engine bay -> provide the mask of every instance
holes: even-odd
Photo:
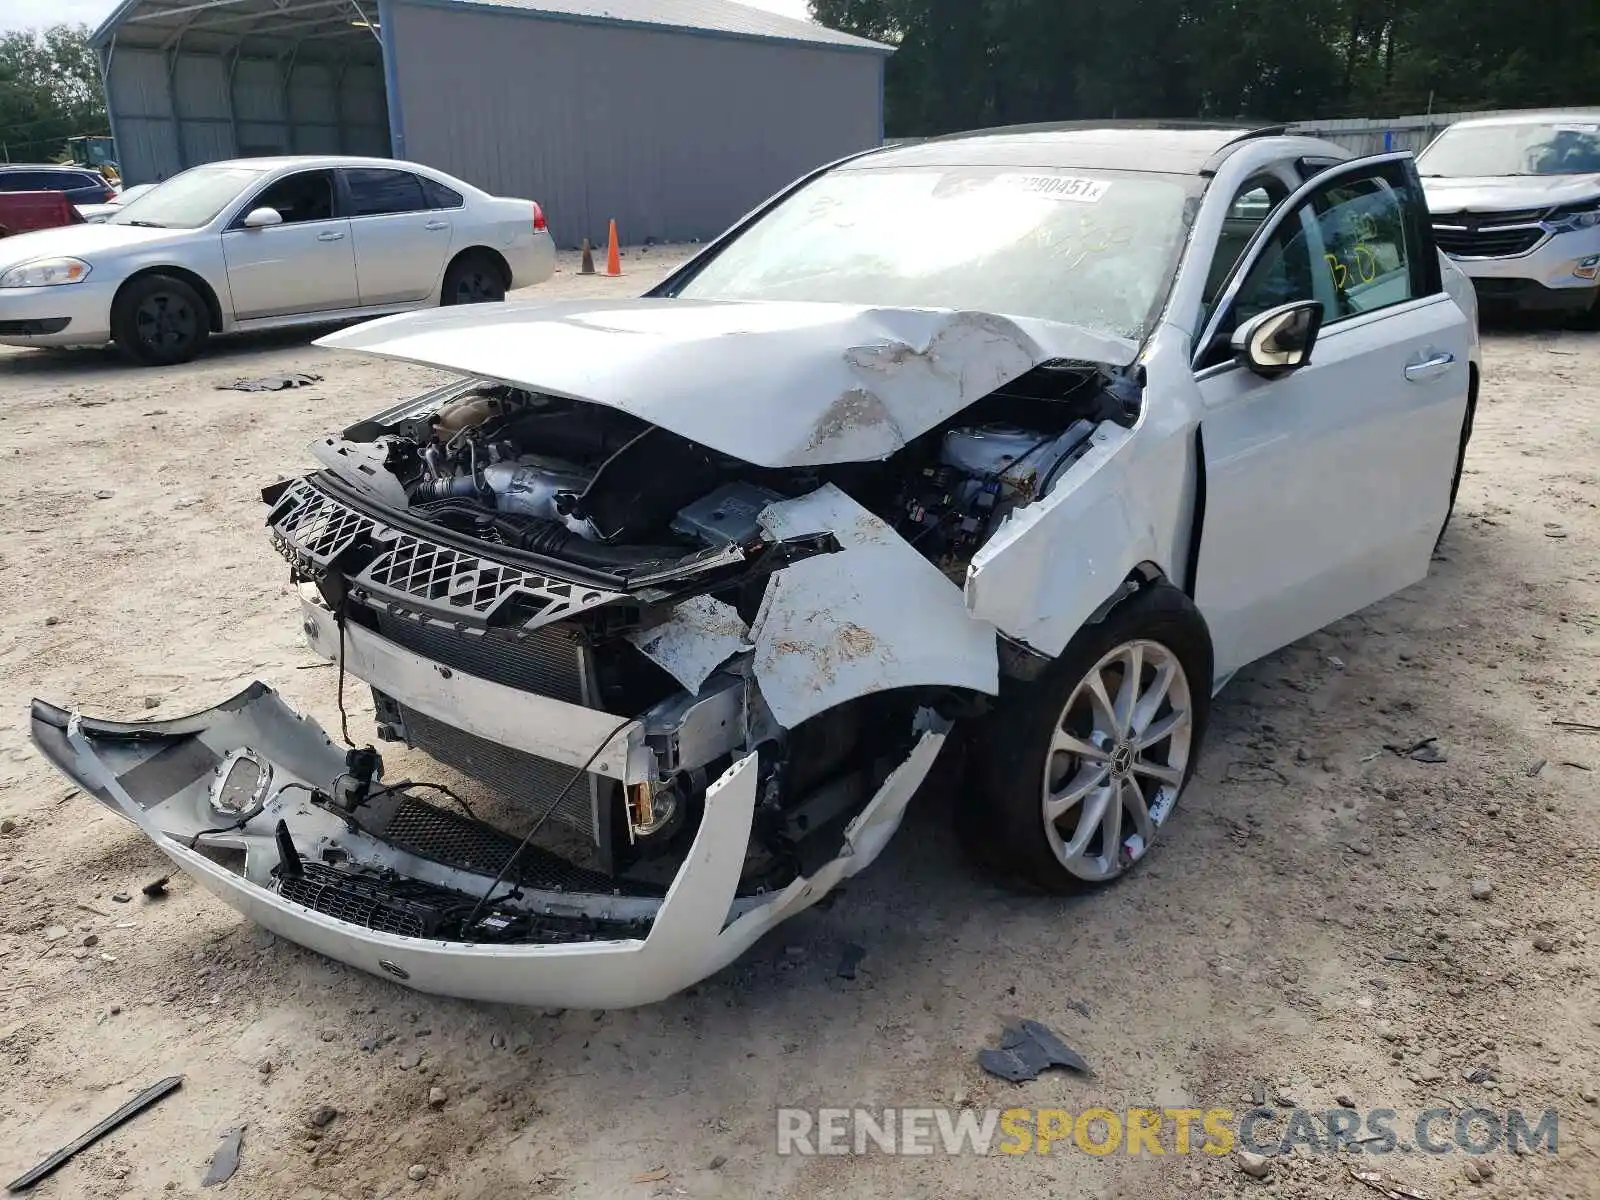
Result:
[[[905,446],[883,463],[848,463],[814,468],[772,469],[741,462],[615,409],[482,380],[461,385],[404,414],[361,423],[312,447],[320,462],[341,482],[411,516],[473,538],[627,579],[708,551],[753,544],[761,538],[760,513],[768,506],[833,483],[881,518],[955,579],[1009,513],[1042,497],[1085,450],[1099,421],[1131,426],[1138,414],[1139,384],[1130,372],[1068,362],[1038,367]]]

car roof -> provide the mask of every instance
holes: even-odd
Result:
[[[2,163],[0,167],[0,173],[18,171],[56,170],[69,171],[87,175],[99,175],[94,169],[76,164],[42,163]]]
[[[1013,126],[979,130],[890,146],[848,164],[858,168],[934,165],[984,165],[1104,169],[1199,175],[1210,171],[1225,151],[1246,140],[1285,135],[1284,127],[1235,122],[1225,123],[1165,121],[1097,121]]]
[[[377,167],[404,170],[421,170],[431,174],[444,174],[436,169],[412,162],[387,158],[340,155],[287,155],[217,160],[200,165],[215,167],[234,167],[265,171],[289,168]]]
[[[1472,118],[1454,122],[1449,128],[1459,128],[1505,126],[1559,123],[1600,123],[1600,109],[1552,109],[1524,111],[1493,116]]]

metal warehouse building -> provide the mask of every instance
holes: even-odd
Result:
[[[270,154],[347,153],[407,158],[439,167],[493,193],[538,199],[563,245],[602,235],[611,217],[631,242],[709,238],[788,181],[822,163],[882,141],[882,69],[891,47],[725,0],[124,0],[91,39],[101,56],[110,122],[128,182],[159,180],[203,161]]]

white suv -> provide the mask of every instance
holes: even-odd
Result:
[[[1594,314],[1600,297],[1600,110],[1588,112],[1535,112],[1460,122],[1447,129],[1419,156],[1418,167],[1422,174],[1437,243],[1472,279],[1484,302],[1525,309]]]

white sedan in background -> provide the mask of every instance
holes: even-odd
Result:
[[[140,184],[124,188],[108,201],[101,203],[75,205],[79,215],[88,223],[103,223],[119,213],[131,202],[152,190],[157,184]]]
[[[113,342],[142,365],[172,364],[193,358],[210,335],[362,318],[437,305],[502,300],[508,290],[536,284],[554,274],[555,252],[542,211],[534,201],[493,197],[453,177],[415,164],[384,159],[300,156],[223,161],[189,169],[137,198],[103,222],[21,234],[0,243],[0,343],[24,346],[78,346]]]

